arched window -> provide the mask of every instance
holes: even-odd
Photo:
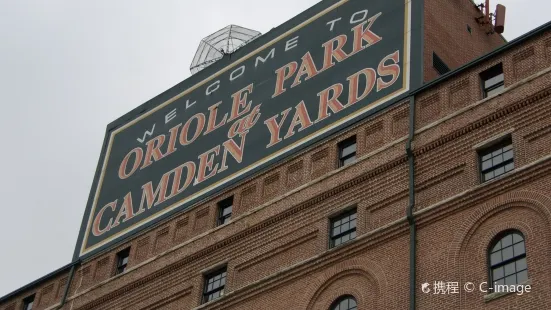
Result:
[[[357,304],[356,300],[353,296],[349,295],[345,295],[340,297],[331,305],[330,310],[357,310]]]
[[[506,285],[519,284],[529,279],[528,278],[525,245],[525,241],[523,235],[517,231],[506,231],[506,232],[499,234],[489,248],[490,286],[499,285]]]

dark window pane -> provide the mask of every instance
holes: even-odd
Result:
[[[507,260],[513,258],[513,247],[507,247],[509,248],[504,248],[502,251],[502,257],[505,262]]]
[[[356,220],[356,214],[355,210],[341,215],[331,220],[331,235],[330,233],[331,241],[331,246],[333,247],[348,241],[355,238]]]
[[[528,278],[527,273],[527,262],[525,250],[525,244],[524,239],[521,234],[513,232],[508,234],[501,238],[501,240],[494,244],[489,254],[490,255],[491,273],[492,282],[499,284],[511,285],[520,283],[524,281]],[[502,256],[500,261],[499,253]],[[500,247],[504,247],[501,250]]]
[[[357,304],[355,299],[351,296],[345,296],[336,300],[331,307],[330,310],[353,310],[357,309]]]
[[[340,166],[344,166],[352,163],[356,161],[356,152],[357,148],[356,141],[356,137],[354,136],[340,143],[339,143],[338,147],[339,151],[339,164]]]
[[[507,276],[514,274],[516,271],[515,266],[515,262],[511,262],[513,263],[506,264],[504,267],[504,271],[506,277]]]
[[[489,79],[485,81],[485,88],[488,88],[497,84],[504,81],[504,76],[502,72],[501,74],[500,74]]]
[[[342,242],[345,242],[349,240],[350,235],[347,234],[347,235],[342,236]]]
[[[517,243],[522,241],[524,240],[522,236],[516,233],[514,233],[513,236],[513,243]]]
[[[513,150],[511,150],[506,152],[501,156],[503,156],[503,160],[505,161],[509,160],[513,158]]]
[[[505,284],[505,279],[503,278],[504,279],[500,279],[496,281],[495,282],[496,285],[501,285]]]
[[[494,157],[493,156],[492,163],[494,166],[499,164],[503,162],[503,158],[501,154],[499,155],[498,155]]]
[[[505,283],[506,285],[510,285],[517,284],[516,281],[516,275],[514,274],[505,278]]]
[[[225,283],[226,283],[226,271],[227,270],[223,269],[205,277],[205,287],[203,296],[203,302],[207,302],[218,298],[223,295]]]
[[[510,163],[505,166],[505,171],[508,172],[514,169],[514,163]]]
[[[233,205],[233,196],[230,196],[230,197],[223,200],[218,203],[218,216],[217,225],[222,225],[228,223],[230,220],[232,215]]]
[[[351,154],[356,152],[356,143],[352,144],[343,148],[342,151],[342,157],[345,157]]]
[[[501,249],[501,241],[498,241],[492,250],[492,252],[495,252]]]
[[[492,162],[491,160],[487,160],[482,162],[482,170],[486,170],[492,167]]]
[[[495,265],[500,263],[502,262],[501,255],[501,251],[497,251],[499,252],[493,253],[491,255],[491,265]]]
[[[520,259],[515,262],[516,264],[516,271],[518,272],[527,269],[527,267],[526,258],[521,258],[523,259]]]
[[[493,279],[496,280],[500,279],[504,277],[504,267],[498,267],[493,270]]]
[[[513,238],[512,234],[509,234],[501,239],[502,247],[507,247],[513,244]]]
[[[494,178],[494,172],[492,171],[485,174],[485,181],[489,180],[493,178]]]
[[[513,246],[514,250],[514,256],[518,256],[524,254],[525,252],[525,247],[524,242],[519,242],[521,243],[518,243]]]
[[[117,253],[117,264],[116,273],[119,274],[124,272],[125,271],[129,261],[130,248],[128,248],[124,250]]]
[[[504,85],[502,85],[498,87],[491,90],[487,91],[487,97],[489,97],[502,92],[504,89]]]
[[[494,174],[496,177],[505,173],[505,171],[504,167],[500,167],[494,170]]]
[[[433,66],[436,71],[441,75],[442,75],[450,71],[450,69],[446,63],[435,53],[433,51]]]
[[[33,308],[34,301],[28,301],[30,302],[25,302],[24,306],[24,310],[32,310]]]
[[[35,296],[34,294],[23,299],[23,309],[26,310],[32,310],[33,308]]]
[[[232,207],[230,206],[231,207],[224,208],[223,211],[222,215],[226,216],[227,215],[232,213]]]
[[[502,91],[504,88],[504,78],[502,64],[498,64],[488,69],[480,74],[483,90],[484,88],[484,96],[487,97],[495,94]]]
[[[348,222],[344,223],[341,227],[341,230],[346,231],[350,229],[350,222]]]
[[[528,277],[527,270],[526,270],[519,272],[517,275],[517,283],[522,283],[528,280]]]
[[[343,160],[342,165],[345,166],[349,164],[354,163],[356,161],[356,157],[354,156],[350,156],[352,157],[349,157]]]

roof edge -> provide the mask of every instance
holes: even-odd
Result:
[[[472,68],[479,64],[516,46],[548,30],[551,30],[551,21],[550,21],[508,42],[494,50],[475,59],[439,77],[424,84],[420,87],[411,91],[410,90],[410,95],[415,95],[449,79],[451,77],[457,74]]]
[[[72,262],[61,267],[53,271],[38,279],[31,282],[11,292],[4,296],[0,297],[0,304],[15,296],[35,286],[40,283],[45,282],[45,281],[66,271],[69,272],[70,268],[80,263],[80,259],[76,261]]]

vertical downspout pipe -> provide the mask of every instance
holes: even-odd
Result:
[[[57,310],[61,309],[64,305],[66,301],[72,281],[73,280],[76,268],[80,263],[80,261],[76,261],[71,267],[67,283],[66,282],[66,287],[65,287],[63,296],[59,307],[57,307]]]
[[[407,220],[409,224],[410,235],[409,258],[409,266],[410,270],[409,279],[409,299],[410,303],[409,310],[416,310],[416,226],[413,212],[415,204],[415,177],[414,154],[412,148],[415,130],[415,97],[413,94],[409,99],[410,108],[409,115],[410,115],[409,122],[409,132],[406,147],[406,152],[408,160],[409,188],[409,204],[407,210]]]

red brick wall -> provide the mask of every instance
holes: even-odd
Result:
[[[455,69],[497,48],[505,43],[501,36],[497,33],[491,34],[487,34],[490,29],[489,24],[481,25],[476,22],[475,18],[483,15],[471,0],[425,0],[424,51],[424,81],[426,82],[437,78],[439,74],[432,65],[433,51],[444,61],[451,70]],[[470,34],[467,29],[468,25],[472,29]],[[496,3],[490,3],[495,7]]]

